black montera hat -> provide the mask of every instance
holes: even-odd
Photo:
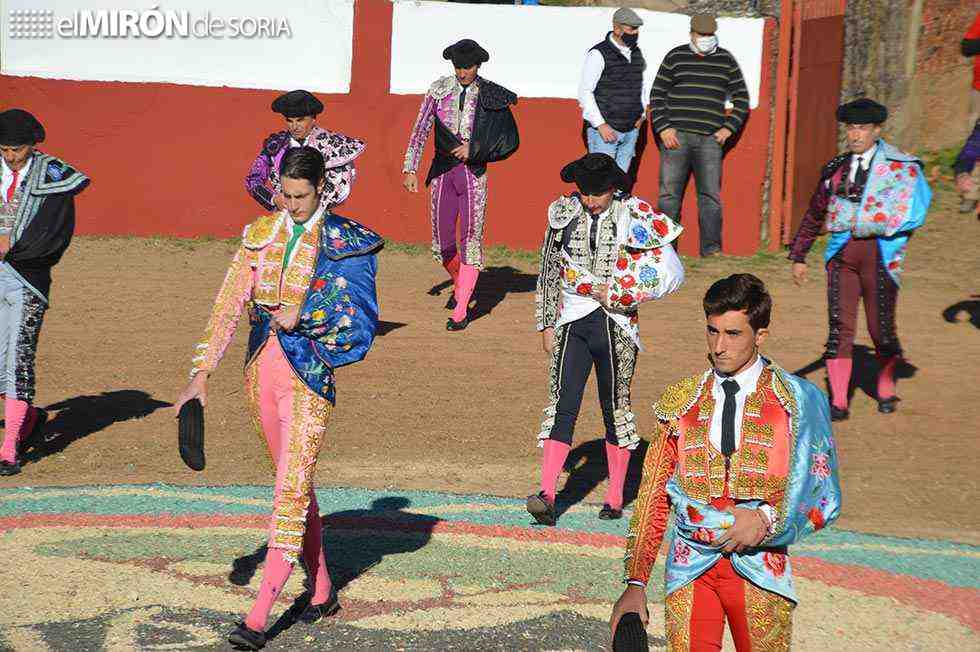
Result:
[[[273,102],[271,107],[274,112],[279,113],[288,118],[295,118],[309,116],[315,116],[322,112],[324,108],[322,102],[309,92],[304,90],[294,90],[279,96]]]
[[[22,109],[15,108],[0,112],[0,145],[13,146],[32,145],[45,141],[45,130],[39,121],[30,113]]]
[[[884,123],[888,116],[887,108],[875,101],[868,98],[861,98],[839,106],[837,113],[837,118],[839,122],[850,124],[880,124]]]
[[[485,62],[489,60],[489,53],[475,41],[471,39],[463,39],[445,48],[443,52],[443,59],[451,60],[455,68],[469,68]]]
[[[596,195],[604,193],[613,188],[625,191],[629,190],[631,184],[628,175],[618,166],[613,158],[606,154],[600,153],[590,153],[564,166],[561,171],[561,179],[566,182],[575,183],[582,194],[591,195]]]

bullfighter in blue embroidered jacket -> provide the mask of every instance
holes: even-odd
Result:
[[[269,612],[300,554],[313,581],[310,605],[303,618],[311,622],[337,609],[321,543],[321,520],[313,486],[316,464],[335,399],[334,369],[363,360],[373,342],[378,322],[375,276],[377,264],[375,255],[384,242],[376,233],[352,220],[327,212],[321,202],[325,176],[322,154],[309,146],[286,151],[280,167],[286,210],[259,218],[245,228],[242,242],[217,297],[205,334],[193,359],[191,383],[175,404],[177,409],[193,397],[205,402],[207,376],[214,371],[233,335],[242,310],[247,307],[251,325],[245,369],[245,386],[255,426],[265,436],[276,471],[274,514],[270,526],[269,550],[258,600],[248,616],[230,635],[231,642],[248,647],[264,642],[264,630]]]

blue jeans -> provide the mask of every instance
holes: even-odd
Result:
[[[589,153],[604,153],[614,158],[619,166],[624,172],[628,172],[635,151],[638,134],[637,127],[627,132],[614,131],[617,136],[617,140],[611,143],[605,142],[596,128],[589,126],[587,130],[587,141]]]
[[[680,223],[681,204],[686,183],[693,170],[697,193],[700,234],[700,252],[702,256],[719,252],[722,246],[722,212],[720,193],[723,149],[712,135],[703,135],[679,130],[676,135],[681,146],[676,149],[668,149],[661,144],[660,149],[659,211]]]

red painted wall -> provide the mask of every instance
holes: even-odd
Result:
[[[82,234],[114,234],[230,237],[240,234],[242,226],[262,211],[244,191],[243,178],[267,133],[283,128],[281,118],[268,109],[277,92],[159,84],[84,82],[1,76],[2,107],[19,106],[34,112],[44,124],[49,136],[42,149],[71,161],[93,178],[92,186],[78,199],[78,232]],[[350,95],[320,95],[327,109],[319,120],[325,127],[364,138],[368,147],[358,161],[358,176],[350,200],[338,211],[374,227],[390,240],[425,243],[430,239],[427,194],[409,195],[400,187],[403,151],[422,96],[388,95],[392,4],[386,0],[358,0],[355,15],[355,45]],[[557,177],[562,165],[583,153],[580,112],[575,100],[521,99],[515,110],[523,143],[514,157],[490,167],[486,243],[524,249],[538,248],[543,231],[547,204],[559,194],[571,189]],[[726,158],[723,183],[725,252],[744,256],[757,251],[762,210],[761,196],[768,153],[771,50],[763,50],[762,95],[739,142]],[[658,159],[652,138],[641,162],[634,193],[651,201],[656,200]],[[691,255],[697,252],[697,222],[692,179],[685,202],[681,251]],[[431,140],[422,173],[431,156]],[[773,25],[767,21],[766,44]]]

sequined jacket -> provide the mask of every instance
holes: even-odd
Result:
[[[776,528],[758,547],[730,556],[737,571],[757,585],[795,600],[786,546],[834,521],[839,514],[841,497],[837,471],[838,462],[831,431],[827,398],[811,383],[790,374],[769,362],[744,407],[740,442],[727,470],[724,457],[710,442],[709,430],[715,403],[711,392],[714,374],[710,371],[669,386],[655,406],[659,427],[645,459],[642,483],[628,533],[624,578],[647,582],[664,538],[668,534],[665,580],[668,594],[684,586],[715,564],[722,554],[712,543],[733,521],[732,515],[709,507],[710,500],[727,495],[751,509],[765,502],[776,510]],[[672,509],[675,517],[668,533],[668,518]]]
[[[294,372],[311,390],[333,402],[335,398],[334,368],[362,360],[372,344],[378,321],[378,308],[375,285],[376,261],[375,252],[384,244],[379,235],[352,220],[328,212],[319,227],[302,233],[290,264],[283,270],[283,260],[288,236],[287,215],[283,212],[262,217],[245,228],[242,245],[233,260],[218,295],[202,341],[197,346],[191,374],[215,371],[234,334],[243,308],[248,307],[251,328],[245,367],[256,360],[271,331],[271,310],[280,306],[300,306],[300,320],[292,331],[276,331],[279,343]]]
[[[314,126],[304,140],[303,145],[314,147],[323,155],[326,169],[324,192],[321,197],[321,205],[327,208],[334,208],[344,202],[350,194],[352,185],[356,178],[356,171],[353,161],[364,152],[365,144],[362,140]],[[271,134],[264,140],[260,153],[253,162],[245,179],[245,187],[249,194],[266,210],[276,210],[272,198],[281,191],[281,182],[279,174],[279,165],[292,140],[289,131],[282,131]]]

